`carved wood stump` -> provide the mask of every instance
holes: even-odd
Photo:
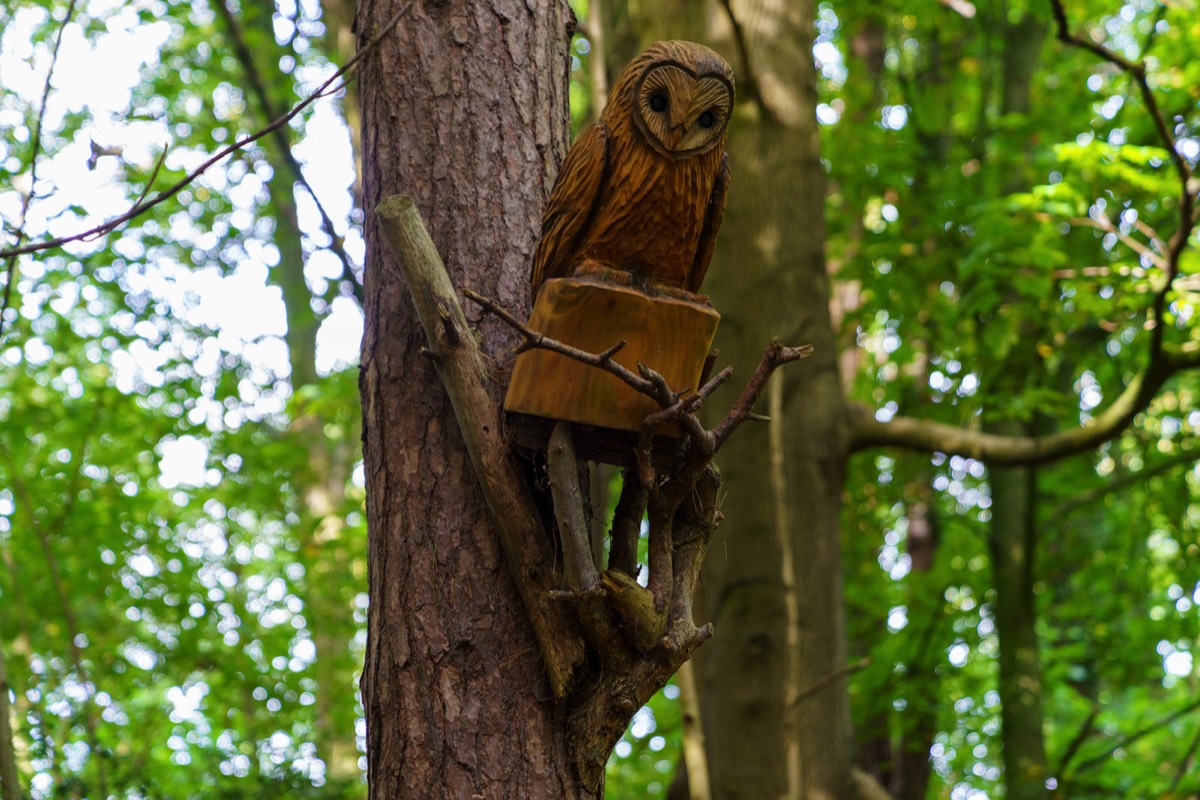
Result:
[[[720,316],[706,301],[678,296],[651,296],[629,285],[618,285],[591,276],[547,280],[541,288],[528,323],[531,330],[589,352],[602,353],[621,341],[627,343],[612,359],[636,372],[639,361],[662,375],[674,391],[698,389]],[[576,422],[576,444],[583,458],[628,466],[633,464],[632,448],[642,419],[659,408],[651,398],[639,393],[608,372],[547,350],[534,349],[519,354],[515,362],[504,406],[517,442],[525,446],[544,446],[552,425],[529,417]],[[681,452],[681,442],[663,441],[661,449],[656,445],[655,460],[676,461]],[[668,437],[679,432],[668,429],[661,432]]]

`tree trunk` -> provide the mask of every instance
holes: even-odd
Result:
[[[11,708],[9,700],[10,685],[8,680],[3,647],[0,647],[0,797],[4,800],[19,800],[22,796],[16,761]]]
[[[989,478],[993,502],[989,538],[996,595],[995,619],[999,640],[999,687],[1006,795],[1009,800],[1030,800],[1047,797],[1041,673],[1038,658],[1036,628],[1036,599],[1033,589],[1033,564],[1035,537],[1036,471],[1030,468],[991,468]],[[1020,424],[1010,423],[1002,433],[1022,433]]]
[[[992,518],[988,529],[996,600],[995,619],[999,645],[999,687],[1006,797],[1010,800],[1035,800],[1049,796],[1045,783],[1047,771],[1043,722],[1043,687],[1037,648],[1037,613],[1033,567],[1038,532],[1036,518],[1038,469],[989,467]],[[1002,22],[1003,47],[1001,106],[1004,115],[1028,115],[1032,102],[1032,78],[1046,30],[1041,20],[1031,11],[1014,21],[1006,16]],[[1004,169],[1003,185],[1007,191],[1023,191],[1031,180],[1033,131],[1012,145],[1024,158],[995,165]],[[1017,359],[1031,359],[1036,363],[1037,355],[1020,349],[997,380],[998,388],[1013,392],[1020,390],[1035,371]],[[1011,435],[1037,435],[1034,423],[1007,421],[989,425],[993,432]],[[1042,320],[1025,321],[1022,334],[1025,341],[1040,341]]]
[[[426,338],[372,213],[382,197],[403,191],[414,199],[457,287],[475,289],[522,313],[528,309],[528,267],[539,233],[542,202],[567,146],[567,45],[571,15],[564,3],[505,0],[430,2],[416,4],[361,68],[363,179],[367,249],[362,376],[371,606],[362,690],[367,722],[369,797],[376,798],[505,797],[569,799],[584,796],[567,751],[565,716],[552,704],[536,641],[497,541],[443,387],[422,350]],[[356,23],[361,48],[401,8],[402,2],[361,2]],[[491,320],[481,325],[485,351],[500,360],[513,338]]]
[[[729,138],[733,178],[724,226],[708,288],[725,319],[716,345],[738,370],[751,366],[763,341],[772,336],[815,345],[815,357],[771,386],[770,424],[737,442],[738,450],[722,453],[728,518],[739,522],[709,559],[706,587],[717,634],[704,653],[704,714],[715,797],[781,797],[834,800],[852,797],[850,709],[845,679],[825,680],[845,667],[846,652],[839,515],[846,454],[845,409],[837,368],[838,353],[829,312],[829,283],[824,266],[824,176],[820,166],[814,65],[811,50],[814,3],[802,2],[783,7],[752,3],[731,4],[746,41],[751,63],[736,60],[742,103],[753,103],[751,92],[759,94],[758,115],[741,115]],[[753,663],[773,669],[769,679],[757,684],[736,667]],[[769,731],[777,715],[784,724],[771,746],[749,731]]]
[[[352,598],[343,595],[345,572],[362,572],[362,553],[352,555],[343,537],[345,489],[352,463],[346,442],[356,439],[353,430],[343,441],[330,440],[325,431],[337,422],[297,401],[290,434],[307,455],[289,477],[297,496],[299,557],[306,571],[302,597],[316,655],[314,670],[316,678],[315,743],[329,782],[356,784],[361,783],[352,704],[347,703],[353,670],[351,644],[354,634]],[[285,127],[280,135],[265,138],[261,143],[277,178],[269,184],[270,210],[276,222],[274,238],[280,258],[270,277],[281,289],[286,313],[291,389],[297,399],[320,381],[316,366],[317,334],[321,323],[313,308],[313,294],[304,275],[306,258],[295,196],[300,177]],[[246,85],[262,125],[281,116],[292,92],[289,78],[272,67],[288,52],[276,43],[273,28],[274,2],[242,3],[236,16],[223,0],[216,6],[226,24],[229,47],[238,56]],[[245,33],[257,33],[258,48],[251,48]]]

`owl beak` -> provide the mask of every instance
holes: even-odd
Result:
[[[680,124],[673,127],[667,132],[666,143],[670,150],[675,150],[678,144],[687,132],[687,126]]]
[[[670,127],[667,134],[666,143],[670,150],[674,150],[694,122],[690,117],[688,110],[691,104],[690,102],[677,104],[671,110],[670,121]]]

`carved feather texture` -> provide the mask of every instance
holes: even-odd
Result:
[[[729,172],[725,149],[726,132],[734,95],[731,69],[714,51],[692,42],[657,42],[629,63],[615,84],[600,121],[583,131],[563,163],[543,217],[543,233],[534,261],[532,284],[534,292],[549,278],[570,276],[584,263],[631,273],[635,282],[695,292],[704,278],[723,213]]]

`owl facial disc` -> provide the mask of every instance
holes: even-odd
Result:
[[[699,74],[683,64],[673,61],[661,61],[648,67],[635,84],[633,109],[635,124],[654,149],[673,158],[682,158],[706,152],[721,141],[729,119],[733,101],[733,87],[727,76],[708,72]]]

